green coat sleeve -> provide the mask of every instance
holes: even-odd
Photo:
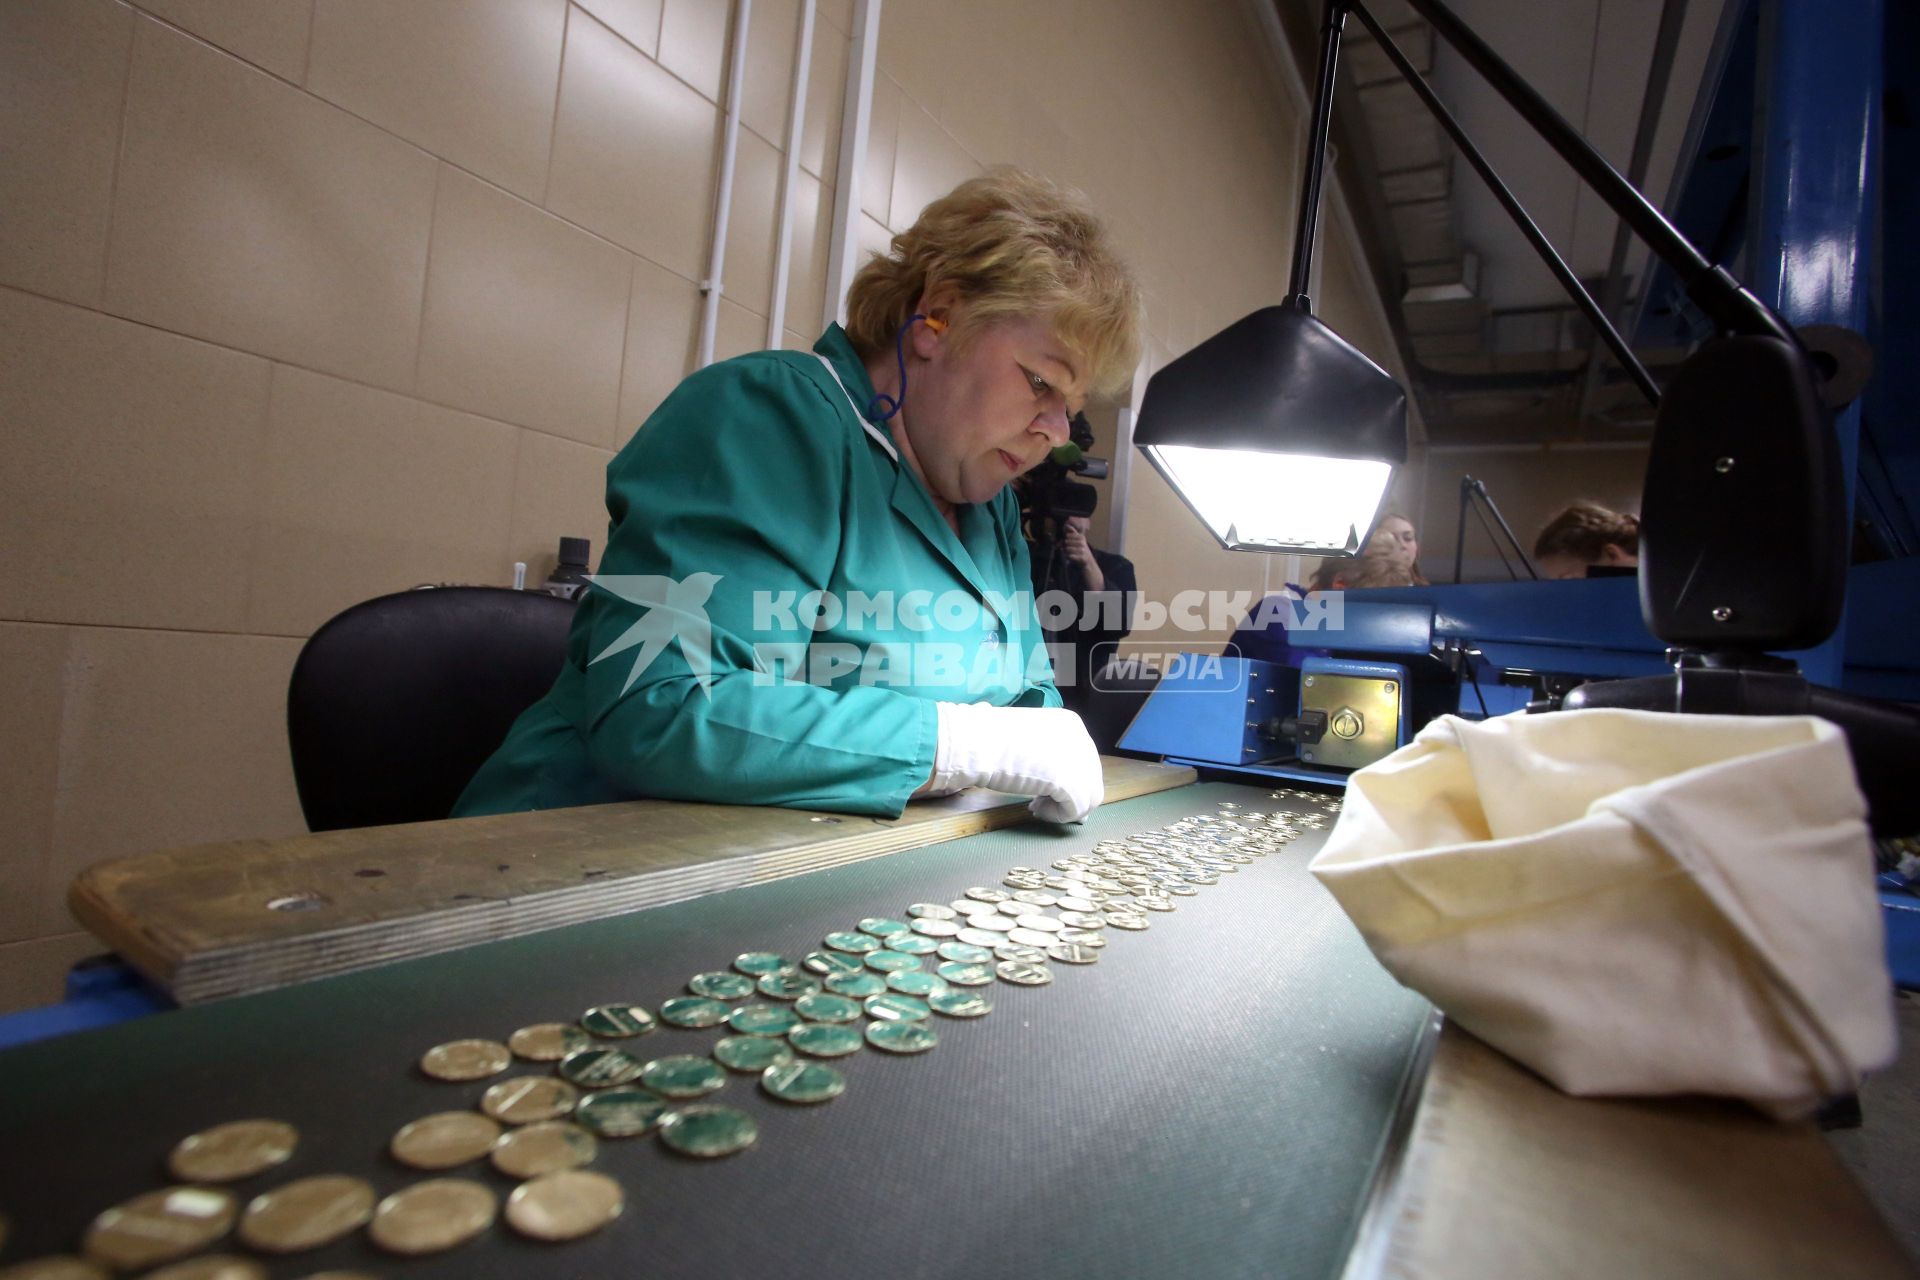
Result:
[[[695,374],[671,395],[609,468],[608,507],[614,523],[599,575],[659,575],[679,582],[696,573],[719,574],[704,607],[711,630],[710,681],[704,690],[680,643],[670,643],[636,673],[635,647],[596,660],[650,611],[596,585],[584,607],[595,611],[585,632],[588,748],[595,769],[622,790],[673,799],[831,809],[895,817],[931,773],[938,733],[935,702],[878,685],[841,689],[771,681],[756,672],[753,645],[796,640],[754,616],[754,592],[825,590],[839,551],[842,511],[857,443],[818,387],[776,358],[730,362]]]

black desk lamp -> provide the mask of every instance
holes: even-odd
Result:
[[[1247,528],[1251,515],[1222,524],[1223,493],[1250,510],[1257,499],[1251,485],[1213,487],[1209,509],[1165,456],[1172,447],[1246,469],[1248,456],[1266,456],[1261,477],[1281,476],[1300,454],[1405,461],[1404,400],[1388,376],[1309,314],[1306,281],[1322,180],[1339,39],[1351,11],[1444,128],[1657,410],[1641,512],[1641,606],[1648,629],[1670,645],[1673,675],[1587,684],[1564,696],[1565,709],[1607,706],[1686,712],[1821,715],[1845,730],[1878,833],[1920,830],[1920,789],[1905,784],[1920,750],[1920,712],[1813,686],[1774,651],[1810,647],[1831,636],[1840,619],[1849,554],[1844,475],[1831,415],[1860,389],[1859,340],[1845,332],[1801,334],[1703,254],[1439,0],[1406,0],[1674,272],[1717,331],[1678,367],[1662,393],[1594,300],[1361,0],[1328,0],[1289,297],[1280,306],[1256,312],[1168,365],[1149,382],[1134,439],[1226,546],[1322,551],[1327,542],[1297,546],[1221,536]],[[1262,498],[1270,509],[1288,499],[1285,490],[1268,486]],[[1269,532],[1285,527],[1285,515],[1269,513],[1262,521]]]

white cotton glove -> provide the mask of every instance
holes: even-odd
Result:
[[[1054,822],[1082,822],[1104,799],[1103,768],[1096,748],[1078,715],[1065,709],[997,707],[985,703],[938,703],[938,741],[931,785],[934,791],[949,791],[976,785],[1006,792],[1035,796],[1029,810],[1037,817]]]

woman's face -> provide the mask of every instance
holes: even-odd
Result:
[[[1380,523],[1378,532],[1391,534],[1396,543],[1395,560],[1410,567],[1417,561],[1418,545],[1415,529],[1406,518],[1391,515]]]
[[[1069,441],[1068,418],[1082,406],[1082,372],[1045,319],[1035,317],[986,322],[969,334],[966,342],[956,347],[950,330],[942,335],[916,324],[909,339],[913,355],[903,416],[910,451],[924,480],[936,496],[954,505],[986,502],[1013,478],[1039,464],[1052,449]]]

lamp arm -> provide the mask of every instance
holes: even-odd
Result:
[[[1401,75],[1458,147],[1561,285],[1577,305],[1650,404],[1657,408],[1661,395],[1650,374],[1592,296],[1428,84],[1360,0],[1348,0],[1354,12]]]
[[[1487,519],[1489,513],[1531,579],[1539,580],[1539,573],[1483,482],[1469,475],[1462,475],[1459,492],[1460,498],[1453,580],[1457,584],[1462,581],[1466,530],[1465,519],[1470,508],[1479,517],[1504,564],[1506,557]],[[1510,575],[1517,579],[1518,575],[1512,573],[1511,565],[1507,565]]]
[[[1522,118],[1681,279],[1691,300],[1718,326],[1733,333],[1776,337],[1800,347],[1800,339],[1788,324],[1722,268],[1713,264],[1526,82],[1440,0],[1406,0],[1409,6],[1431,25],[1507,101]]]
[[[1304,172],[1293,249],[1289,293],[1285,303],[1310,312],[1309,278],[1324,172],[1340,40],[1351,0],[1327,0],[1309,139],[1309,152]]]

